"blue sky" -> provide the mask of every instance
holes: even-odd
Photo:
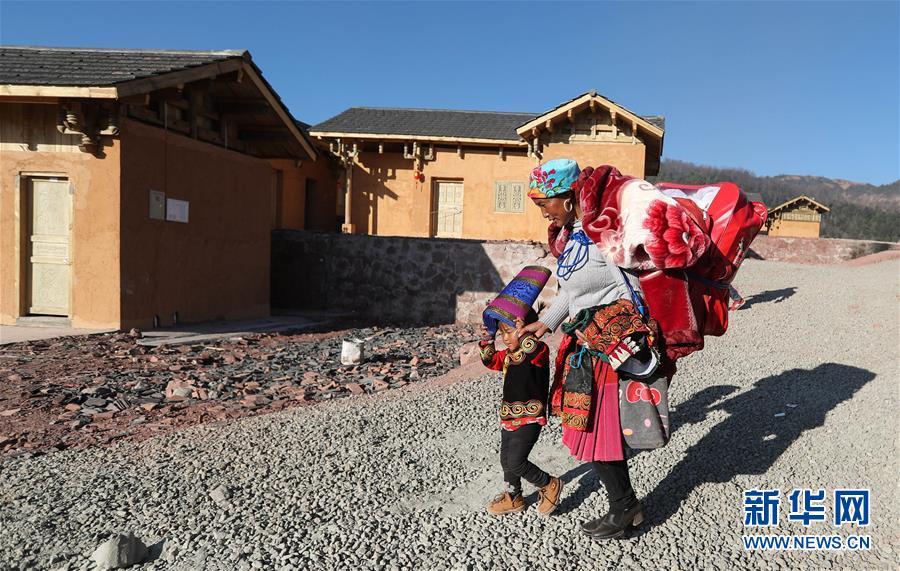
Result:
[[[881,184],[900,178],[900,2],[630,2],[626,3],[342,2],[16,2],[1,0],[0,5],[0,40],[3,44],[178,49],[247,49],[298,119],[315,124],[351,106],[419,107],[542,112],[591,88],[638,113],[666,115],[667,128],[664,157],[720,166],[744,167],[760,174],[811,174]]]

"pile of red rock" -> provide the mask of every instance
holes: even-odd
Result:
[[[53,339],[2,346],[0,356],[0,452],[39,451],[110,442],[124,438],[142,438],[174,427],[271,411],[348,395],[382,391],[440,375],[457,365],[459,347],[476,337],[475,327],[445,326],[433,328],[375,328],[329,333],[284,335],[255,335],[208,344],[149,347],[138,344],[139,332]],[[348,337],[366,339],[366,360],[357,366],[340,365],[341,341]]]

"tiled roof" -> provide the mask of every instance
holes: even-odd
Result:
[[[217,51],[177,51],[63,48],[0,46],[0,84],[21,85],[90,86],[108,86],[127,81],[154,76],[235,58],[245,57],[246,52],[237,50]]]
[[[642,118],[651,124],[661,129],[665,130],[665,116],[642,116]]]
[[[603,96],[592,90],[581,94],[565,102],[561,103],[552,109],[543,113],[531,117],[516,127],[521,128],[533,120],[543,116],[555,116],[560,110],[577,101],[587,97],[600,97],[610,103],[642,119],[648,123],[663,130],[665,129],[665,116],[640,116],[612,100]]]
[[[517,126],[537,116],[535,113],[520,113],[419,109],[407,109],[354,107],[310,128],[311,132],[337,132],[344,133],[405,135],[426,137],[431,136],[462,138],[474,138],[507,141],[520,141],[516,131]]]
[[[769,214],[770,216],[782,210],[790,207],[799,202],[806,202],[820,212],[829,212],[830,210],[828,207],[805,195],[800,195],[781,204],[769,210]]]
[[[418,109],[353,107],[333,117],[308,129],[313,132],[352,133],[365,134],[402,135],[428,137],[474,138],[504,141],[521,141],[516,132],[517,128],[543,114],[540,113],[527,113]],[[665,118],[660,116],[642,117],[661,129],[665,129]]]

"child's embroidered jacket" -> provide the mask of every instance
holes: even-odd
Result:
[[[549,349],[546,344],[538,340],[533,336],[527,335],[521,339],[519,348],[515,351],[503,350],[497,351],[492,340],[480,342],[482,363],[490,369],[503,372],[504,379],[503,394],[499,412],[501,426],[507,430],[514,430],[526,424],[546,424],[548,390],[549,386]]]

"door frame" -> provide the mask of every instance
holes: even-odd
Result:
[[[462,186],[462,200],[460,206],[460,236],[456,237],[440,237],[444,239],[462,239],[463,235],[463,226],[465,195],[465,187],[464,178],[443,177],[439,178],[432,178],[432,182],[430,212],[430,231],[429,233],[431,238],[437,238],[438,223],[439,195],[438,197],[440,183],[460,183]]]
[[[18,317],[25,317],[31,315],[29,311],[29,289],[31,285],[29,266],[30,255],[31,202],[29,192],[32,179],[55,179],[68,183],[70,198],[69,202],[70,216],[70,226],[68,236],[69,244],[69,271],[68,314],[65,318],[71,320],[73,316],[74,306],[73,286],[74,282],[73,276],[75,253],[74,228],[75,219],[74,198],[74,191],[71,179],[67,173],[55,171],[23,171],[16,175],[15,210],[17,214],[15,231],[18,238],[16,245],[15,260],[16,273],[15,280],[15,288],[18,293]]]

